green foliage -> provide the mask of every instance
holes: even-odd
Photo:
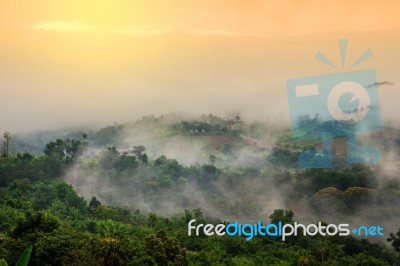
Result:
[[[36,157],[31,159],[14,156],[10,156],[6,157],[0,157],[0,186],[6,186],[8,183],[17,179],[28,179],[34,181],[44,179],[51,176],[44,171],[45,165],[45,158],[41,157],[36,159]]]
[[[17,266],[27,266],[29,262],[32,251],[32,247],[30,244],[25,250],[18,261],[16,265]]]
[[[400,252],[400,229],[395,233],[390,233],[390,237],[388,238],[387,239],[388,242],[391,242],[391,244],[396,251],[399,252]]]
[[[86,205],[84,199],[78,196],[71,186],[63,182],[39,182],[35,184],[32,190],[32,208],[36,210],[42,210],[46,209],[50,207],[54,201],[59,201],[71,206],[81,211],[85,211]]]
[[[154,161],[154,165],[156,169],[159,172],[170,177],[174,179],[174,180],[181,176],[183,170],[183,166],[178,163],[177,160],[172,159],[168,159],[164,156],[161,156]]]
[[[272,149],[272,153],[267,157],[268,161],[271,165],[278,166],[283,166],[292,167],[296,168],[298,164],[298,157],[300,153],[300,151],[296,149],[289,147],[277,146]]]
[[[372,190],[367,188],[359,187],[350,187],[344,192],[346,203],[352,210],[356,210],[363,205],[366,205],[372,203],[373,199]]]
[[[93,247],[95,251],[94,253],[96,258],[98,259],[101,265],[122,265],[130,257],[133,252],[133,248],[130,244],[128,236],[128,231],[124,226],[119,223],[115,222],[111,220],[102,221],[97,224],[97,228],[98,236],[96,237],[96,241]]]
[[[146,248],[148,255],[152,257],[159,266],[168,265],[171,261],[175,265],[186,266],[184,265],[189,265],[189,261],[188,261],[186,249],[180,247],[178,240],[175,238],[168,237],[165,231],[162,230],[154,234],[151,235],[146,238]]]
[[[62,160],[71,161],[76,159],[83,154],[84,149],[87,144],[86,142],[82,142],[78,140],[74,140],[68,139],[64,140],[58,139],[56,141],[52,141],[46,144],[46,146],[44,150],[45,155],[50,158],[55,159]]]
[[[45,233],[49,233],[59,227],[60,221],[55,217],[46,212],[41,211],[39,212],[27,212],[24,219],[18,221],[14,229],[12,230],[11,235],[14,237],[26,237],[32,234]]]
[[[224,218],[227,212],[250,217],[259,211],[254,202],[255,194],[263,193],[266,185],[273,185],[287,204],[292,205],[311,202],[311,207],[321,215],[326,209],[332,214],[345,214],[351,211],[361,211],[365,204],[381,204],[391,198],[394,205],[398,203],[399,196],[393,184],[386,190],[377,188],[374,170],[361,166],[338,170],[300,170],[262,169],[231,167],[220,169],[213,164],[184,166],[175,160],[162,156],[153,161],[148,159],[144,149],[135,147],[134,154],[120,152],[114,147],[106,149],[97,159],[80,158],[86,144],[68,140],[57,140],[46,145],[45,156],[34,156],[27,154],[0,158],[0,259],[0,265],[15,265],[21,253],[30,243],[33,247],[29,265],[337,265],[396,265],[400,256],[384,246],[352,237],[297,236],[282,242],[276,238],[256,236],[249,242],[243,237],[187,236],[187,222],[194,218],[199,223],[221,223],[221,221],[207,217],[203,210],[188,204],[191,211],[165,217],[157,213],[143,213],[136,209],[135,200],[124,204],[130,206],[130,210],[109,206],[105,203],[112,201],[110,194],[94,191],[88,203],[74,191],[73,187],[59,178],[71,166],[73,161],[84,169],[97,169],[104,184],[116,184],[113,193],[126,194],[129,199],[138,194],[154,206],[166,206],[172,200],[186,204],[191,199],[184,190],[188,185],[202,191],[203,200],[219,211]],[[269,217],[272,223],[293,223],[295,215],[292,210],[276,209]],[[389,240],[396,251],[400,250],[400,231],[391,234]],[[233,193],[241,196],[241,200],[231,201],[221,191],[221,183]],[[107,128],[105,138],[111,141],[114,131]],[[215,117],[211,116],[209,124],[215,126]],[[221,123],[219,130],[230,126]]]
[[[96,197],[93,196],[91,200],[90,199],[89,207],[92,208],[96,208],[100,206],[101,205],[100,201],[98,201]]]
[[[109,170],[114,169],[120,172],[126,171],[132,173],[138,166],[137,157],[130,155],[129,154],[125,152],[121,154],[114,146],[113,147],[109,147],[104,151],[102,152],[100,160],[100,165],[104,168],[102,169]],[[140,160],[144,161],[143,156],[145,155],[140,155]]]
[[[94,139],[95,144],[102,146],[117,145],[121,135],[124,129],[124,125],[117,125],[113,126],[108,126],[101,129],[95,133],[93,137]]]
[[[10,230],[14,225],[16,220],[17,220],[23,217],[23,213],[13,207],[9,206],[0,206],[0,218],[1,216],[0,223],[0,232],[4,232]]]
[[[294,213],[292,210],[288,210],[278,209],[279,210],[274,210],[273,214],[270,215],[269,218],[270,219],[272,224],[278,224],[278,222],[282,222],[284,224],[291,224],[295,221],[293,221]]]
[[[328,187],[322,189],[314,194],[310,201],[312,205],[318,212],[323,213],[327,211],[331,213],[348,213],[348,208],[345,203],[345,193],[333,187]]]

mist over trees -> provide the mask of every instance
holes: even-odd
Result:
[[[296,162],[298,154],[314,143],[294,143],[287,136],[287,131],[259,122],[247,122],[238,117],[229,118],[206,115],[198,118],[146,117],[134,123],[110,126],[96,130],[76,130],[57,136],[42,145],[42,153],[36,152],[35,145],[25,143],[32,139],[9,135],[14,140],[0,159],[0,263],[14,264],[28,245],[33,245],[30,265],[208,265],[217,263],[227,265],[398,265],[400,183],[396,178],[396,174],[386,170],[385,166],[359,165],[330,169],[297,169]],[[188,237],[187,224],[193,217],[199,223],[228,223],[236,221],[250,222],[260,220],[273,223],[314,222],[321,220],[328,223],[374,224],[378,222],[386,229],[384,238],[357,239],[351,236],[313,237],[293,236],[284,242],[272,237],[256,237],[249,241],[242,237]],[[400,135],[393,134],[393,138],[382,141],[382,150],[389,155],[398,154]],[[178,158],[195,153],[193,163],[181,163]],[[195,147],[196,142],[202,149],[188,150],[185,147]],[[175,156],[160,154],[173,150]]]

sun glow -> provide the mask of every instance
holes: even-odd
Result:
[[[319,48],[327,58],[336,58],[337,46],[328,46],[342,37],[350,40],[348,62],[356,62],[359,55],[368,48],[374,51],[374,56],[364,64],[373,64],[387,75],[383,78],[396,84],[398,61],[392,58],[400,58],[398,49],[400,24],[400,2],[395,0],[379,1],[372,0],[360,1],[339,0],[334,2],[317,0],[293,1],[270,0],[266,1],[222,0],[189,1],[173,0],[169,1],[147,0],[96,1],[12,0],[0,0],[0,124],[4,129],[27,128],[29,123],[34,127],[52,116],[57,120],[94,120],[99,117],[108,117],[112,121],[117,117],[127,117],[131,120],[130,114],[149,114],[145,109],[150,107],[155,113],[189,109],[207,113],[223,107],[228,110],[242,109],[257,113],[271,105],[271,112],[287,109],[283,104],[285,80],[289,77],[325,71],[324,66],[312,59]],[[35,120],[14,111],[16,107],[33,110],[31,115]],[[77,116],[74,110],[81,110],[83,105],[90,111]],[[333,65],[340,66],[340,62],[332,61]]]

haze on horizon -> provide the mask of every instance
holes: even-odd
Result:
[[[352,70],[375,68],[379,81],[390,81],[393,85],[379,87],[383,117],[395,120],[400,110],[398,86],[399,82],[400,36],[400,2],[394,0],[380,1],[319,1],[315,0],[293,1],[206,1],[118,1],[60,1],[42,0],[33,2],[20,0],[12,1],[0,0],[0,131],[18,132],[98,123],[105,124],[134,120],[144,115],[174,112],[203,113],[216,113],[239,112],[244,117],[263,120],[269,118],[284,121],[289,121],[285,81],[290,78],[330,73],[343,70],[330,69],[313,58],[319,49],[335,63],[340,63],[338,39],[346,37],[349,41],[347,67],[370,47],[374,56]]]

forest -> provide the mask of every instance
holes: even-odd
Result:
[[[228,119],[209,115],[192,120],[186,119],[176,120],[166,117],[147,117],[133,123],[89,130],[74,130],[61,134],[57,133],[15,137],[8,133],[4,135],[3,155],[0,159],[0,266],[16,264],[25,250],[32,246],[28,265],[400,265],[400,226],[398,218],[400,214],[400,183],[395,174],[385,173],[381,166],[355,165],[330,169],[297,169],[295,163],[299,152],[306,147],[289,141],[286,132],[258,122],[246,123],[239,116]],[[236,221],[255,222],[260,219],[270,223],[319,222],[332,223],[344,221],[356,225],[363,223],[373,224],[379,222],[385,229],[383,238],[366,238],[350,236],[293,236],[284,241],[274,237],[258,236],[247,242],[244,236],[188,236],[187,225],[193,218],[199,223],[226,224]],[[165,152],[169,148],[164,139],[202,144],[194,162],[180,162],[178,157],[154,153],[155,149]],[[155,140],[139,143],[126,136],[143,134],[143,130],[159,136]],[[391,143],[381,143],[383,148],[399,147],[397,134]],[[265,132],[275,137],[270,139],[265,137]]]

